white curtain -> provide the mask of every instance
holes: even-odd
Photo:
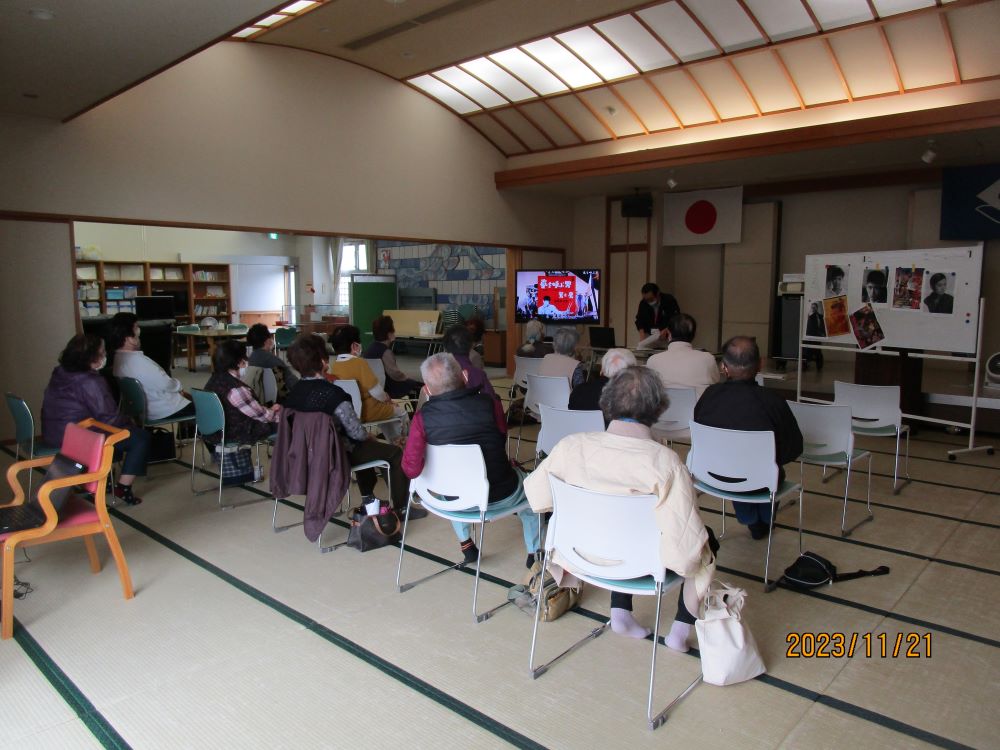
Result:
[[[342,263],[343,247],[345,243],[345,238],[331,238],[329,244],[329,251],[331,256],[332,282],[329,300],[330,304],[338,304],[339,300],[339,289]]]

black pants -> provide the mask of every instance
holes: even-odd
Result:
[[[680,589],[675,619],[680,622],[688,624],[694,624],[696,620],[696,614],[693,614],[688,611],[684,602],[683,591],[688,582],[685,582]],[[616,592],[611,592],[611,608],[616,608],[632,611],[632,595]],[[717,553],[720,547],[719,543],[710,527],[705,527],[708,534],[708,542],[713,555]]]
[[[392,505],[398,511],[405,511],[407,503],[407,496],[409,483],[401,468],[402,451],[399,447],[378,441],[368,440],[356,445],[348,454],[350,462],[352,466],[375,460],[384,460],[390,463],[390,473],[392,492]],[[358,488],[362,495],[371,495],[377,482],[377,476],[374,469],[368,469],[357,473]]]

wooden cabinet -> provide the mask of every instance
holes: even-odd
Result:
[[[484,361],[487,365],[499,367],[504,367],[506,364],[506,331],[494,330],[496,331],[485,331],[483,335],[483,353]]]

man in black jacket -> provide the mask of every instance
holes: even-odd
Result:
[[[482,451],[489,485],[489,504],[496,509],[514,506],[524,500],[523,473],[513,467],[506,453],[506,422],[502,405],[497,398],[466,387],[466,380],[461,366],[451,353],[439,353],[428,358],[421,364],[421,372],[429,399],[413,416],[402,462],[403,471],[410,479],[419,476],[424,466],[427,445],[479,445]],[[538,516],[529,509],[518,513],[523,529],[524,541],[528,554],[527,567],[531,567],[540,544]],[[478,549],[472,540],[470,524],[453,522],[453,528],[460,542],[465,562],[474,563],[478,558]]]
[[[667,323],[672,317],[681,311],[675,298],[667,293],[661,293],[657,284],[650,282],[644,285],[641,290],[642,296],[635,319],[636,327],[641,336],[640,348],[644,341],[652,336],[652,331],[658,331],[663,342],[662,347],[666,346],[666,335]],[[655,340],[644,344],[648,347],[657,344]]]
[[[694,421],[707,426],[746,431],[770,431],[774,434],[776,462],[779,468],[779,482],[784,480],[783,464],[795,460],[803,450],[803,439],[796,421],[785,399],[773,391],[757,385],[755,378],[761,363],[760,351],[754,339],[746,336],[736,336],[727,341],[723,348],[722,369],[728,379],[721,383],[710,386],[703,394],[695,406]],[[754,540],[767,537],[771,520],[770,505],[762,503],[749,503],[733,502],[738,521],[748,526]]]

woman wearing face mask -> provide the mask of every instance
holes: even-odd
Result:
[[[278,413],[281,407],[277,404],[269,409],[258,403],[250,388],[240,379],[247,365],[246,348],[243,343],[228,339],[218,345],[213,356],[213,373],[204,388],[218,395],[224,409],[226,440],[247,444],[266,438],[277,431]],[[212,436],[205,437],[212,443]]]
[[[398,365],[391,347],[392,343],[395,339],[395,331],[393,319],[389,316],[378,316],[372,324],[373,341],[363,355],[365,359],[380,359],[383,363],[386,375],[385,389],[392,398],[415,397],[423,385],[421,381],[410,378]]]
[[[120,413],[107,381],[99,372],[105,366],[107,359],[105,345],[102,339],[92,334],[78,334],[71,339],[59,357],[59,366],[55,368],[44,393],[41,415],[44,444],[57,448],[61,446],[66,425],[91,418],[115,427],[129,429],[130,437],[115,446],[115,460],[124,454],[122,473],[113,489],[114,496],[129,505],[138,505],[142,500],[133,494],[133,484],[136,476],[145,476],[151,435]]]

